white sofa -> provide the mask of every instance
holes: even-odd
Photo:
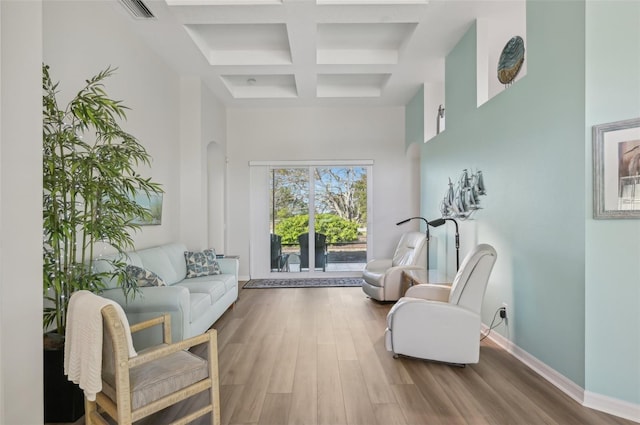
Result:
[[[140,292],[134,297],[132,293],[126,298],[122,289],[114,280],[105,280],[106,288],[101,295],[117,302],[122,306],[131,324],[157,317],[166,312],[171,315],[171,329],[173,342],[204,333],[238,298],[238,273],[239,263],[237,259],[225,258],[217,259],[222,274],[209,275],[187,279],[187,267],[184,253],[189,250],[181,243],[170,243],[164,245],[130,252],[122,260],[129,264],[154,272],[165,282],[167,286],[139,286]],[[153,333],[144,331],[134,340],[137,349],[143,348],[158,343],[162,340],[159,329],[152,329]],[[108,271],[111,266],[107,260],[116,258],[115,254],[94,262],[94,267],[99,271]]]

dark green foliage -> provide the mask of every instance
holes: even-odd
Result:
[[[327,235],[327,243],[352,242],[358,240],[358,225],[356,222],[345,220],[334,214],[317,214],[315,217],[315,232]],[[307,213],[303,215],[298,215],[281,220],[276,226],[276,234],[281,235],[283,244],[294,244],[298,243],[298,236],[303,233],[307,233],[309,226],[309,217]]]
[[[58,106],[56,97],[58,84],[51,81],[48,66],[43,65],[43,287],[45,299],[51,301],[51,306],[44,309],[43,324],[45,328],[54,323],[58,333],[64,334],[68,301],[72,293],[79,290],[99,291],[103,288],[102,278],[115,277],[127,294],[138,289],[124,271],[125,263],[113,261],[115,272],[112,276],[96,273],[90,266],[96,244],[106,244],[122,254],[133,247],[131,232],[140,229],[132,220],[137,217],[149,217],[150,211],[134,202],[134,194],[157,194],[162,192],[161,186],[138,174],[137,166],[150,164],[151,158],[136,138],[122,129],[117,121],[125,118],[125,108],[120,101],[110,100],[104,89],[103,80],[115,72],[109,68],[87,81],[85,85],[63,109]]]

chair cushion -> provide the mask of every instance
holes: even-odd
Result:
[[[417,264],[418,256],[421,252],[426,238],[425,234],[417,232],[409,232],[402,235],[397,247],[392,260],[392,266],[413,265]]]
[[[180,351],[131,369],[130,378],[130,385],[132,404],[132,409],[137,409],[144,406],[165,396],[171,394],[208,377],[208,366],[207,361],[187,351]],[[103,392],[110,398],[115,401],[115,375],[103,373],[103,377],[107,385],[103,385]]]
[[[385,271],[384,270],[366,269],[363,272],[363,279],[371,285],[380,287],[383,286],[383,283]]]

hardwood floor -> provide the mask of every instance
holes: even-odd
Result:
[[[360,288],[308,288],[304,289],[244,289],[235,308],[227,312],[215,325],[219,332],[222,423],[231,425],[242,424],[281,425],[306,424],[310,425],[475,424],[627,424],[633,423],[581,406],[520,362],[488,340],[482,342],[480,363],[463,368],[406,358],[395,359],[385,350],[383,336],[386,315],[391,306],[367,299]]]
[[[357,425],[490,424],[494,425],[581,424],[630,424],[634,423],[581,406],[520,362],[488,340],[482,342],[480,363],[462,368],[408,358],[395,359],[385,350],[383,336],[386,315],[391,306],[367,299],[360,288],[307,288],[303,289],[242,289],[239,301],[214,325],[218,330],[222,423],[230,425],[250,424],[269,425]],[[175,417],[175,413],[194,406],[192,401],[175,409],[159,413],[144,424],[168,423]]]

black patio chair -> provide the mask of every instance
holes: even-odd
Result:
[[[287,255],[282,255],[282,247],[281,243],[282,237],[276,234],[271,234],[271,270],[286,271],[285,268],[287,260]]]
[[[328,251],[326,241],[326,235],[319,233],[315,233],[315,268],[322,268],[322,272],[326,271],[326,267],[328,260]],[[300,247],[300,268],[309,268],[309,233],[305,233],[298,236],[298,240]]]

